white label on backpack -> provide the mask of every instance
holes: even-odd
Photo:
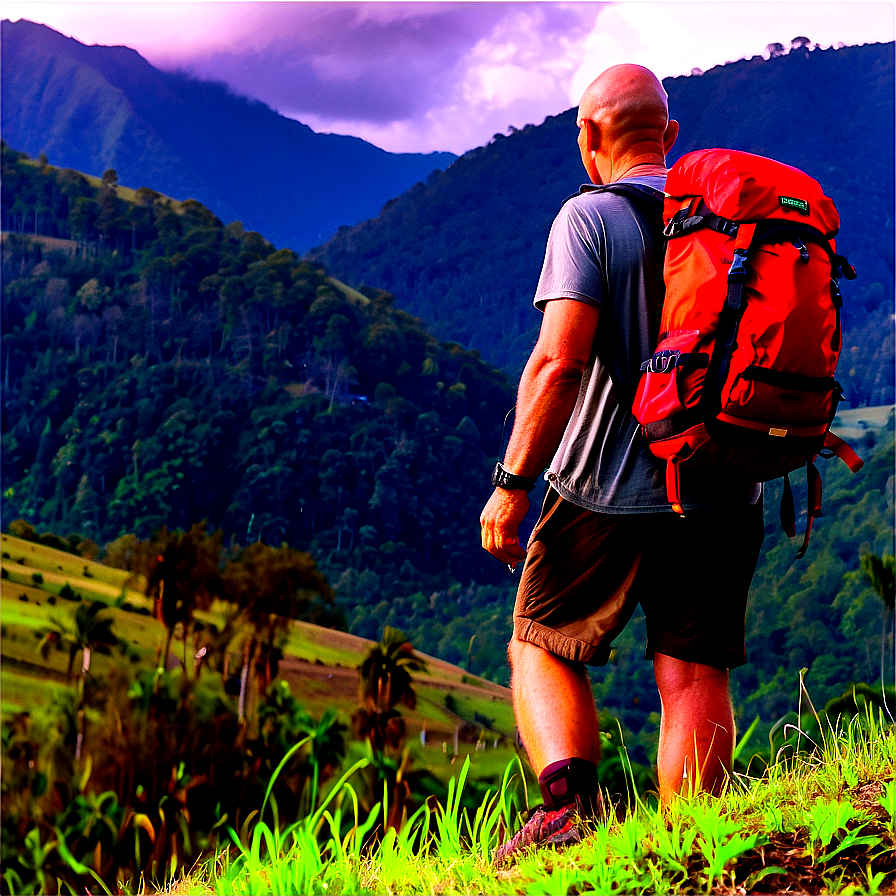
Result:
[[[775,427],[769,429],[768,433],[770,436],[783,437],[787,435],[788,429],[773,428]]]

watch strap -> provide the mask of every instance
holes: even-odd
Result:
[[[535,485],[536,480],[532,478],[516,475],[505,469],[501,463],[497,463],[493,472],[491,481],[494,486],[506,490],[514,490],[521,489],[527,492],[531,492]]]

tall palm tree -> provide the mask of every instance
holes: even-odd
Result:
[[[394,709],[399,703],[413,709],[416,705],[416,694],[413,687],[412,672],[426,671],[427,663],[413,648],[402,631],[386,625],[381,641],[371,647],[359,668],[359,703],[375,710],[386,711]]]
[[[399,704],[412,708],[417,705],[411,672],[426,672],[428,664],[414,649],[400,630],[386,626],[381,641],[371,647],[359,667],[358,709],[351,718],[356,736],[369,740],[375,750],[382,751],[387,747],[398,749],[404,740],[405,730],[404,720],[396,708]]]
[[[101,645],[112,646],[117,643],[117,638],[112,631],[113,620],[109,617],[99,615],[109,607],[101,601],[93,601],[89,604],[79,604],[71,618],[67,620],[51,617],[52,628],[44,635],[38,646],[41,656],[46,660],[53,644],[67,645],[69,653],[66,677],[71,680],[76,657],[80,651],[82,655],[82,667],[79,679],[81,683],[89,670],[91,658],[91,650]]]
[[[861,556],[861,569],[884,604],[885,609],[881,639],[881,685],[884,686],[885,653],[887,634],[892,628],[896,598],[896,558],[892,555],[886,554],[882,557],[871,553],[867,553]]]
[[[118,640],[112,630],[113,619],[108,616],[101,616],[101,612],[108,609],[107,605],[99,601],[92,601],[89,605],[79,604],[70,620],[50,619],[54,627],[45,634],[38,646],[41,655],[45,660],[53,643],[67,644],[69,651],[67,676],[70,681],[77,653],[82,653],[81,668],[77,683],[77,734],[75,758],[80,759],[86,729],[85,698],[85,685],[90,666],[92,650],[102,646],[113,646]]]

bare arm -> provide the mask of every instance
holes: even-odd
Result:
[[[597,308],[575,300],[558,299],[547,302],[538,341],[521,376],[518,392],[515,423],[504,459],[504,466],[515,474],[535,478],[544,470],[556,451],[576,402],[583,373],[591,356],[599,315]],[[480,516],[482,546],[503,562],[513,565],[525,558],[525,551],[519,542],[518,528],[529,507],[528,494],[523,490],[496,489]]]

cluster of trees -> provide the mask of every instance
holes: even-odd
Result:
[[[66,246],[8,232],[3,242],[3,508],[6,519],[23,518],[42,531],[77,533],[101,546],[127,533],[146,540],[162,527],[186,531],[203,518],[229,540],[293,545],[309,551],[336,590],[352,631],[375,638],[382,629],[375,607],[400,599],[428,607],[435,592],[506,582],[506,571],[479,548],[477,522],[513,393],[504,375],[458,344],[440,343],[381,291],[356,293],[331,280],[322,269],[234,224],[225,226],[197,202],[175,203],[145,189],[127,202],[111,174],[98,186],[3,147],[3,205],[21,199],[32,222],[34,201],[56,209],[54,233],[74,235],[90,250],[67,255]],[[94,230],[72,231],[71,211],[85,203],[108,209],[115,228],[96,215]],[[451,610],[435,603],[425,615],[451,623]],[[73,200],[64,191],[73,182],[82,194]]]
[[[279,818],[293,821],[317,811],[328,781],[340,770],[349,751],[368,760],[354,765],[353,789],[372,819],[365,829],[372,839],[386,826],[398,827],[432,793],[443,795],[444,786],[426,773],[413,771],[398,704],[413,706],[416,698],[410,672],[427,668],[401,632],[387,628],[382,642],[373,645],[359,667],[358,708],[353,720],[360,743],[352,745],[338,709],[330,707],[317,720],[297,701],[285,680],[273,680],[273,646],[293,618],[319,617],[314,604],[329,603],[333,595],[307,555],[257,544],[222,564],[220,532],[210,535],[197,526],[185,533],[162,532],[148,543],[126,538],[111,546],[110,558],[138,571],[165,629],[153,667],[118,662],[91,673],[91,653],[117,651],[133,660],[129,643],[117,637],[108,604],[80,601],[68,616],[54,616],[36,650],[47,660],[52,650],[67,651],[69,691],[61,691],[44,710],[19,713],[5,721],[3,733],[2,878],[9,892],[54,892],[102,886],[131,888],[145,878],[160,886],[230,840],[217,838],[231,826],[244,840],[270,800]],[[195,610],[207,606],[214,594],[240,602],[221,630],[195,618]],[[245,646],[239,700],[235,700],[227,665],[228,643],[241,637]],[[166,672],[167,655],[175,628],[184,641],[184,664]],[[250,710],[244,698],[250,657],[260,691]],[[374,812],[384,793],[389,793],[388,814]],[[80,674],[72,674],[80,654]],[[346,817],[342,833],[354,822]]]

